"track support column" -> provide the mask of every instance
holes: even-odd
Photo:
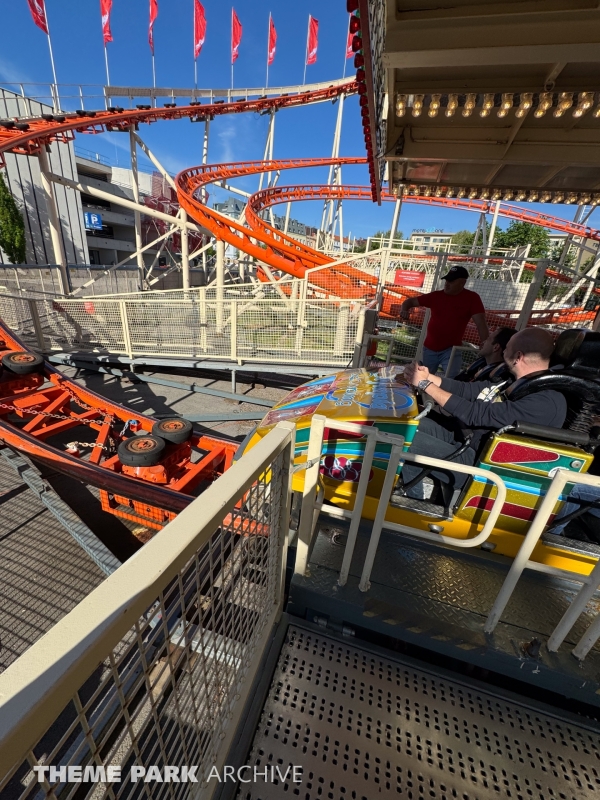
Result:
[[[41,145],[38,155],[42,185],[46,200],[54,258],[60,270],[61,292],[67,296],[70,292],[70,284],[67,260],[63,244],[56,198],[53,185],[50,177],[51,173],[49,165],[47,146]]]
[[[183,290],[190,290],[190,274],[189,251],[189,246],[188,229],[184,224],[180,230],[181,242],[181,256],[182,272]],[[187,213],[181,208],[180,213],[181,219],[183,223],[187,222]]]
[[[145,280],[145,264],[142,252],[143,245],[141,227],[141,215],[139,210],[134,210],[134,218],[136,249],[136,257],[137,265],[139,270],[140,290],[144,290]],[[130,147],[132,178],[132,187],[135,203],[139,204],[140,200],[139,193],[139,184],[137,158],[136,139],[135,130],[133,126],[130,129]]]
[[[223,303],[224,299],[225,258],[225,242],[222,240],[216,240],[216,325],[217,333],[221,333],[223,329],[224,313]]]

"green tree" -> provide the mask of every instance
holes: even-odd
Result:
[[[453,235],[451,242],[453,248],[457,248],[459,253],[464,254],[468,254],[470,251],[474,241],[474,233],[465,229],[457,232]]]
[[[371,236],[371,240],[369,244],[369,251],[377,249],[388,244],[391,231],[391,228],[386,231],[379,230]],[[359,253],[367,251],[366,250],[367,239],[364,239],[356,243],[355,252]],[[398,230],[395,235],[394,242],[404,239],[404,235],[402,231]]]
[[[531,244],[529,255],[532,258],[543,258],[548,256],[550,249],[550,238],[547,230],[539,226],[528,223],[516,221],[512,221],[506,230],[497,230],[494,238],[493,247],[510,249]]]
[[[12,264],[24,263],[26,256],[25,235],[23,218],[13,197],[6,185],[0,172],[0,246]]]
[[[564,245],[560,243],[556,243],[552,249],[549,256],[552,261],[559,262],[562,254],[563,247]],[[563,262],[566,267],[573,268],[575,261],[575,253],[570,248]]]

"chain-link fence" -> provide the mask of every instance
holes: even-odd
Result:
[[[600,309],[600,281],[597,277],[598,265],[593,265],[579,272],[546,259],[532,259],[511,254],[471,255],[441,254],[409,256],[392,251],[387,254],[381,250],[380,297],[390,287],[405,289],[407,296],[442,289],[444,285],[443,277],[454,265],[465,268],[469,276],[466,287],[480,296],[484,306],[487,325],[490,331],[503,327],[519,329],[533,325],[540,325],[556,333],[566,328],[577,327],[590,328]],[[380,319],[380,332],[391,334],[399,341],[412,341],[415,353],[416,331],[421,329],[425,323],[424,309],[415,308],[410,311],[409,321],[405,323],[394,319]],[[467,326],[463,341],[463,363],[468,365],[475,357],[480,338],[477,326],[471,321]],[[378,355],[383,358],[388,352],[387,345],[379,344]],[[400,346],[398,353],[400,357],[406,356]]]
[[[408,321],[400,318],[401,303],[407,298],[442,289],[444,277],[452,267],[463,267],[469,276],[466,288],[476,292],[482,300],[489,330],[540,325],[556,333],[567,327],[590,327],[600,308],[600,283],[595,265],[579,272],[561,264],[506,253],[456,254],[382,248],[310,270],[303,280],[278,275],[276,280],[149,292],[130,291],[82,298],[41,298],[24,290],[16,296],[0,297],[0,312],[7,323],[33,345],[45,351],[66,350],[122,353],[131,356],[152,355],[321,364],[343,368],[351,361],[357,339],[361,339],[360,316],[364,308],[380,306],[379,333],[387,335],[392,347],[391,356],[388,342],[380,341],[374,351],[363,346],[363,353],[375,354],[374,366],[384,360],[408,360],[419,356],[426,336],[426,308],[412,308]],[[466,365],[476,357],[481,335],[476,323],[469,321],[463,339],[462,363]]]
[[[292,425],[279,426],[98,588],[0,676],[2,710],[0,728],[0,792],[14,798],[93,798],[150,797],[142,778],[137,784],[130,780],[132,768],[160,767],[184,764],[196,768],[192,774],[207,799],[219,782],[206,782],[213,765],[221,770],[270,634],[282,610],[289,513],[289,482],[292,454]],[[190,783],[152,784],[151,798],[189,797]]]
[[[140,284],[140,272],[137,266],[132,263],[118,267],[74,265],[69,266],[69,278],[72,292],[80,289],[79,296],[97,296],[138,293]],[[0,292],[30,296],[53,295],[62,296],[62,292],[59,267],[55,265],[42,266],[34,265],[20,265],[16,266],[0,265]],[[161,268],[154,269],[152,277],[158,290],[177,290],[182,284],[181,269]],[[206,277],[202,268],[192,268],[190,272],[190,282],[192,286],[203,286],[206,282]]]

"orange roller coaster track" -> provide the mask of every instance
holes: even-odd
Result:
[[[335,99],[342,95],[352,95],[358,91],[358,84],[350,78],[347,82],[318,89],[228,103],[220,102],[161,108],[146,106],[128,110],[118,107],[95,111],[80,110],[71,112],[0,121],[0,166],[4,166],[1,155],[8,151],[16,154],[35,155],[42,146],[57,141],[71,141],[76,133],[89,134],[99,134],[104,132],[125,131],[140,124],[150,124],[161,120],[188,119],[200,122],[224,115],[251,112],[264,113],[269,111],[303,106]]]
[[[128,438],[127,424],[133,423],[139,431],[149,433],[154,422],[87,390],[46,364],[30,375],[20,377],[5,370],[0,383],[0,440],[35,458],[101,489],[104,509],[158,529],[189,502],[204,482],[230,465],[236,445],[211,437],[196,436],[181,445],[168,445],[167,454],[156,467],[125,467],[114,450]],[[341,164],[366,164],[363,157],[335,159],[297,159],[243,162],[196,167],[184,171],[176,177],[179,202],[189,215],[216,236],[273,268],[300,278],[315,266],[326,268],[311,273],[311,283],[340,297],[374,299],[377,280],[348,264],[334,263],[330,257],[278,231],[259,217],[260,211],[273,203],[304,199],[372,199],[372,189],[359,186],[308,186],[271,188],[252,196],[247,209],[247,227],[209,209],[199,199],[199,189],[210,183],[270,171]],[[113,131],[125,131],[144,123],[185,118],[198,122],[226,114],[270,111],[326,101],[358,92],[357,82],[351,80],[324,88],[227,103],[221,102],[162,108],[143,106],[136,109],[110,108],[106,110],[44,115],[38,118],[0,120],[0,167],[5,153],[34,155],[51,142],[72,140],[77,133],[95,134]],[[600,241],[600,232],[586,226],[502,203],[500,215]],[[55,434],[84,424],[91,438],[92,455],[87,462],[63,451],[51,442]],[[404,201],[489,213],[494,206],[486,201],[406,195]],[[0,322],[0,356],[35,358]],[[389,314],[410,290],[389,287],[383,296],[382,311]],[[204,451],[200,461],[191,462],[190,447]],[[388,193],[383,199],[394,200]]]

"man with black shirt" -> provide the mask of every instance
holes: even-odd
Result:
[[[480,443],[488,433],[520,421],[560,428],[564,424],[567,408],[565,397],[558,391],[546,389],[514,401],[502,391],[504,384],[494,384],[488,380],[465,383],[432,375],[426,367],[412,362],[398,378],[420,389],[451,416],[447,417],[433,413],[421,421],[409,452],[444,459],[457,450],[464,441],[463,431],[468,430],[472,436],[470,445],[453,463],[474,464]],[[504,360],[513,376],[517,379],[548,369],[554,345],[551,335],[543,329],[527,328],[513,335],[504,350]],[[404,484],[421,472],[422,468],[407,462],[401,471]],[[455,487],[460,488],[468,476],[455,473]],[[445,473],[434,471],[433,475],[446,483],[449,479]],[[422,497],[421,491],[410,491],[412,497]],[[416,490],[422,489],[418,484]]]

